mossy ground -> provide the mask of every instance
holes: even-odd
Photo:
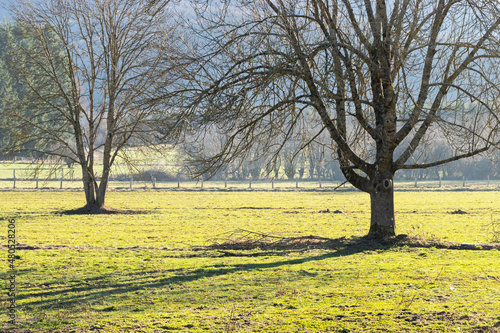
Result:
[[[83,206],[83,194],[76,192],[0,192],[0,243],[6,244],[8,218],[15,218],[17,243],[24,244],[17,250],[18,328],[11,332],[337,332],[500,332],[500,252],[393,246],[379,243],[331,248],[298,247],[276,249],[250,248],[224,251],[213,245],[249,240],[242,229],[275,236],[292,237],[312,235],[335,239],[365,236],[369,227],[369,196],[355,192],[239,192],[185,191],[153,192],[138,191],[134,192],[109,192],[107,206],[136,212],[136,214],[70,215],[54,213]],[[491,239],[490,226],[500,217],[500,192],[494,191],[440,192],[396,192],[397,233],[437,240],[472,243],[486,243]],[[0,316],[0,331],[9,329],[5,308],[6,289],[2,278],[2,310]],[[459,209],[467,214],[450,214]]]

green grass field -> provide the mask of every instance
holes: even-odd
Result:
[[[8,219],[16,219],[16,241],[21,244],[17,252],[17,330],[7,324],[7,291],[6,287],[7,249],[2,247],[2,262],[0,331],[4,332],[500,332],[500,252],[496,250],[454,250],[429,247],[392,246],[374,242],[347,244],[341,240],[365,235],[369,227],[369,196],[358,192],[304,191],[110,191],[107,200],[108,206],[132,211],[136,214],[92,215],[65,215],[56,212],[83,206],[83,193],[72,191],[0,191],[0,243],[7,244]],[[492,226],[500,222],[500,190],[442,191],[401,191],[396,193],[397,233],[429,239],[465,243],[486,243],[492,240]],[[285,237],[318,236],[340,240],[338,247],[317,246],[323,239],[307,239],[295,246],[273,247],[253,246],[260,236],[256,233]],[[318,213],[327,209],[343,213]],[[450,214],[460,209],[468,214]],[[264,238],[273,242],[279,238]]]

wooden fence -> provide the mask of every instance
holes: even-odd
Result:
[[[224,180],[205,180],[202,178],[189,180],[179,178],[174,181],[158,181],[153,176],[149,179],[135,179],[131,175],[129,180],[119,180],[111,177],[107,187],[110,189],[170,189],[174,188],[183,189],[272,189],[284,188],[293,189],[319,189],[323,188],[327,189],[352,188],[352,186],[344,181],[319,179],[313,180],[295,179],[297,180],[269,179],[250,179],[243,181],[223,179]],[[12,178],[6,178],[0,179],[0,188],[15,189],[75,189],[83,188],[82,178],[74,178],[74,171],[70,171],[65,174],[63,170],[54,174],[49,178],[23,178],[16,175],[16,169],[14,169]],[[489,177],[483,181],[469,181],[464,178],[461,180],[426,180],[420,181],[416,179],[412,182],[406,181],[395,182],[395,188],[412,188],[416,189],[423,188],[460,187],[479,186],[483,187],[498,186],[499,181],[490,181]]]

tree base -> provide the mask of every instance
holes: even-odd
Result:
[[[367,236],[370,238],[380,238],[393,237],[396,235],[394,225],[390,226],[385,225],[373,224],[372,224],[370,228],[370,230]]]
[[[106,207],[100,207],[96,205],[87,205],[80,208],[58,212],[59,214],[68,215],[96,215],[105,214],[103,215],[112,214],[143,214],[149,212],[141,211],[123,210]]]

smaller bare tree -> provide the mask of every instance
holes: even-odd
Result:
[[[81,167],[86,200],[86,208],[93,210],[102,208],[105,202],[106,190],[112,166],[121,152],[128,147],[149,145],[156,146],[167,141],[169,137],[168,124],[172,114],[163,110],[159,110],[151,97],[156,93],[155,84],[163,71],[159,68],[160,51],[158,47],[173,30],[168,27],[168,15],[165,4],[155,4],[147,0],[48,0],[40,1],[20,0],[11,8],[16,22],[22,29],[22,36],[5,35],[1,38],[8,38],[10,47],[7,59],[12,75],[18,77],[27,88],[27,95],[12,101],[11,106],[2,110],[3,128],[10,138],[3,150],[8,151],[32,150],[42,160],[52,157],[75,163]],[[20,103],[29,109],[29,114],[18,112]],[[51,149],[40,149],[40,143]]]

